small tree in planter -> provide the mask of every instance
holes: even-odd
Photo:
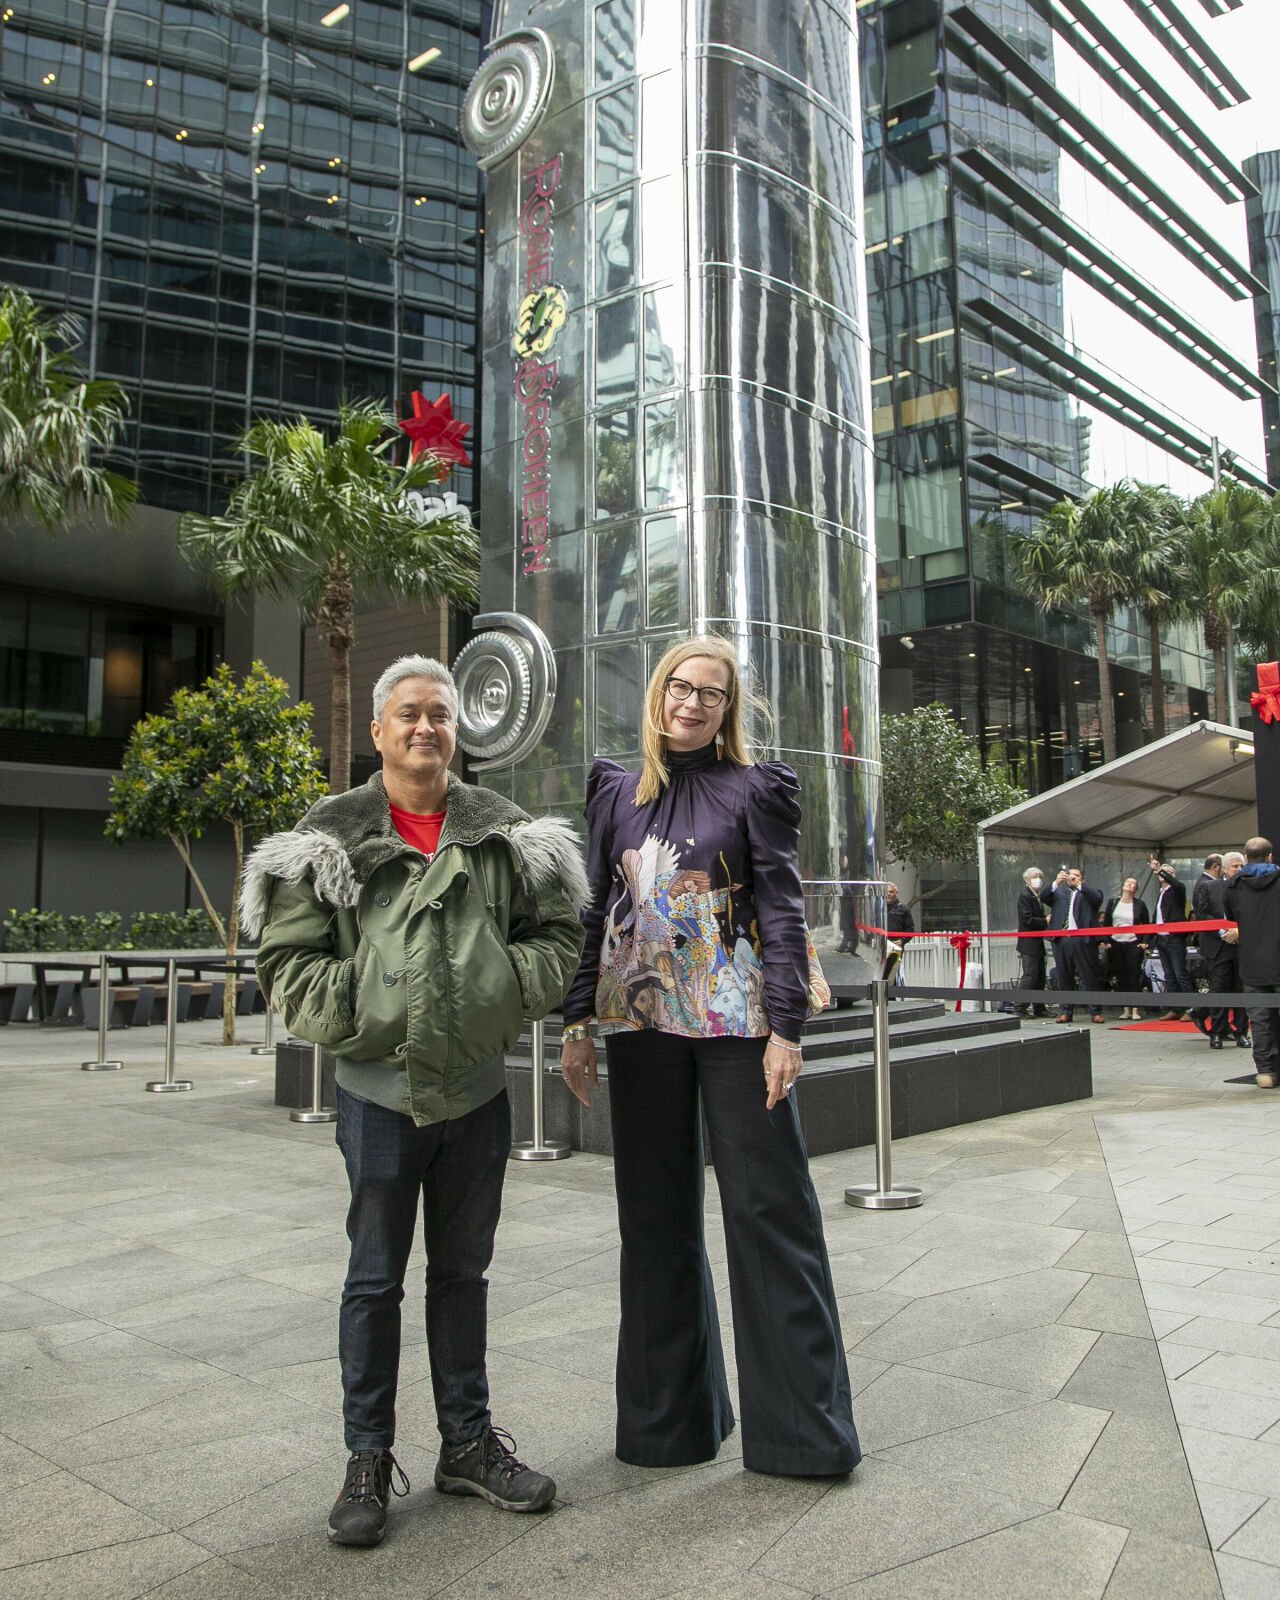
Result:
[[[310,735],[310,705],[287,705],[288,686],[256,661],[242,684],[224,663],[200,688],[175,693],[166,714],[149,716],[135,725],[126,748],[122,772],[112,783],[106,835],[118,844],[131,839],[169,838],[179,853],[230,961],[237,954],[239,897],[247,839],[253,834],[291,828],[325,791],[319,751]],[[235,866],[230,908],[223,914],[216,908],[192,858],[192,844],[217,822],[229,825],[234,840]],[[235,1043],[235,984],[229,977],[224,994],[223,1043]]]
[[[956,864],[976,861],[979,823],[1027,798],[1002,765],[983,767],[977,745],[966,735],[944,705],[936,702],[904,714],[889,714],[881,718],[881,738],[886,847],[893,859],[918,868],[920,862],[935,859]]]

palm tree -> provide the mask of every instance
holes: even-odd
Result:
[[[351,740],[349,659],[356,632],[356,589],[367,588],[405,600],[473,602],[477,595],[478,544],[466,507],[422,514],[420,493],[443,480],[460,449],[419,447],[405,466],[396,465],[391,452],[399,436],[395,416],[374,401],[342,405],[336,435],[330,440],[303,417],[291,422],[260,420],[234,446],[258,465],[234,492],[224,516],[184,515],[179,522],[179,543],[187,557],[206,570],[222,594],[255,590],[277,596],[297,590],[304,615],[316,621],[329,650],[332,673],[332,711],[329,778],[331,793],[346,792],[350,781]]]
[[[1152,687],[1152,731],[1156,740],[1164,736],[1166,729],[1162,655],[1163,629],[1192,615],[1184,579],[1177,560],[1177,541],[1175,531],[1183,510],[1182,502],[1167,487],[1140,483],[1133,486],[1148,499],[1146,519],[1134,519],[1130,527],[1130,588],[1128,597],[1143,618],[1148,629]]]
[[[1106,627],[1118,603],[1134,597],[1134,549],[1149,537],[1154,503],[1149,487],[1124,480],[1094,491],[1078,502],[1067,497],[1049,509],[1034,530],[1012,546],[1012,568],[1016,584],[1043,610],[1075,611],[1083,602],[1095,626],[1104,762],[1114,761],[1117,753],[1116,724]]]
[[[1258,490],[1237,482],[1227,482],[1190,503],[1177,530],[1179,558],[1202,626],[1205,647],[1212,655],[1214,670],[1213,718],[1224,723],[1227,716],[1227,644],[1231,627],[1245,617],[1251,598],[1274,582],[1274,574],[1264,570],[1266,539],[1272,520],[1270,499]]]
[[[135,484],[91,462],[95,451],[110,450],[121,433],[126,406],[125,394],[115,382],[85,379],[73,352],[82,334],[77,318],[47,314],[25,291],[6,286],[0,293],[0,523],[11,525],[23,516],[33,516],[49,530],[64,528],[79,511],[97,507],[111,521],[119,521],[137,496]]]
[[[1258,551],[1258,570],[1248,592],[1238,623],[1240,645],[1257,661],[1275,661],[1280,655],[1280,493],[1270,501],[1261,527]]]

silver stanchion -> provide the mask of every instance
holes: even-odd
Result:
[[[545,1024],[540,1019],[531,1024],[531,1066],[532,1140],[514,1142],[510,1154],[510,1159],[524,1161],[543,1161],[565,1159],[572,1154],[569,1144],[561,1141],[546,1141],[544,1137],[544,1108],[543,1104],[545,1044]]]
[[[272,1006],[268,1003],[266,1008],[265,1019],[265,1030],[264,1039],[262,1044],[251,1047],[249,1054],[256,1056],[266,1056],[273,1055],[275,1050],[273,1039],[274,1012]]]
[[[846,1204],[867,1209],[908,1209],[922,1204],[923,1194],[919,1188],[906,1185],[895,1187],[892,1182],[891,1159],[892,1130],[887,982],[878,978],[869,985],[873,1016],[873,1052],[876,1110],[876,1183],[872,1185],[856,1185],[845,1188]]]
[[[166,1031],[165,1040],[165,1076],[163,1080],[146,1082],[146,1091],[160,1093],[189,1091],[194,1088],[191,1080],[175,1080],[176,1035],[178,1000],[178,987],[176,963],[171,957],[167,963]]]
[[[335,1122],[337,1115],[336,1111],[324,1108],[322,1075],[323,1067],[323,1054],[321,1046],[313,1044],[312,1063],[312,1100],[311,1107],[290,1111],[290,1121],[306,1124]]]
[[[98,1000],[99,1009],[97,1055],[95,1060],[81,1062],[81,1070],[90,1072],[122,1070],[123,1061],[107,1058],[108,1034],[112,1004],[112,996],[109,979],[107,954],[101,953],[99,965]]]

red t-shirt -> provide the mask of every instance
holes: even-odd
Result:
[[[412,814],[390,803],[391,820],[397,832],[405,842],[422,853],[430,863],[436,851],[446,812],[427,815]]]

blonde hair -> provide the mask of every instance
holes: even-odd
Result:
[[[716,635],[701,635],[680,641],[668,648],[655,667],[645,695],[642,731],[643,768],[634,803],[639,806],[656,800],[670,780],[662,715],[667,681],[681,664],[694,657],[705,657],[725,666],[728,674],[727,695],[721,727],[717,737],[721,756],[742,767],[754,764],[745,725],[744,709],[756,715],[771,732],[772,717],[767,702],[754,692],[740,667],[733,642]]]

